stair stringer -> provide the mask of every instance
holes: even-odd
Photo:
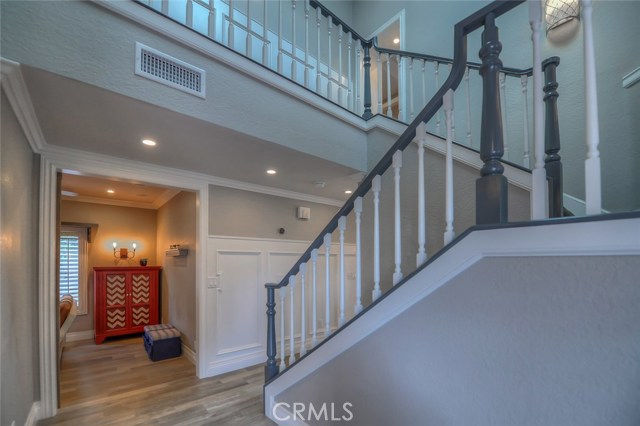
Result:
[[[399,284],[336,332],[332,336],[274,379],[264,386],[265,415],[279,424],[305,424],[300,422],[282,421],[285,415],[274,416],[274,407],[284,414],[282,405],[277,405],[277,396],[307,377],[353,346],[438,289],[485,257],[544,256],[568,257],[573,256],[640,255],[640,213],[629,213],[616,215],[561,219],[543,222],[532,222],[506,225],[502,227],[475,227],[468,230],[435,256],[425,265],[407,277]]]

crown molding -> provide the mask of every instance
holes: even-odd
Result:
[[[61,200],[66,201],[88,203],[114,206],[145,209],[156,210],[157,208],[153,204],[149,203],[145,203],[132,201],[109,199],[98,197],[84,196],[81,195],[73,197],[63,196]]]
[[[0,80],[2,87],[31,148],[35,153],[39,153],[46,143],[36,115],[26,83],[22,75],[20,64],[0,56]]]
[[[152,202],[153,208],[158,209],[168,202],[181,192],[180,190],[172,188],[168,188],[155,200]]]

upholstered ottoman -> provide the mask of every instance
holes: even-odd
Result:
[[[181,332],[169,324],[159,324],[144,327],[144,345],[150,360],[157,361],[177,357],[181,355]]]

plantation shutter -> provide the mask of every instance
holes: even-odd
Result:
[[[60,244],[60,295],[71,294],[77,302],[79,299],[80,263],[80,241],[79,237],[75,235],[61,235]]]

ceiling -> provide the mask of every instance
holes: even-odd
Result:
[[[35,68],[23,65],[22,70],[38,120],[47,143],[92,152],[169,167],[332,199],[341,200],[348,198],[344,191],[355,188],[363,175],[358,170],[244,134],[240,132],[171,111],[131,98]],[[77,191],[87,197],[109,197],[104,188],[105,184],[118,181],[104,181],[66,177],[70,188],[81,188]],[[120,190],[124,201],[138,201],[139,190],[124,186]],[[147,147],[140,142],[147,137],[157,141],[157,147]],[[266,175],[266,169],[277,169],[276,175]],[[150,193],[144,199],[156,196]]]

